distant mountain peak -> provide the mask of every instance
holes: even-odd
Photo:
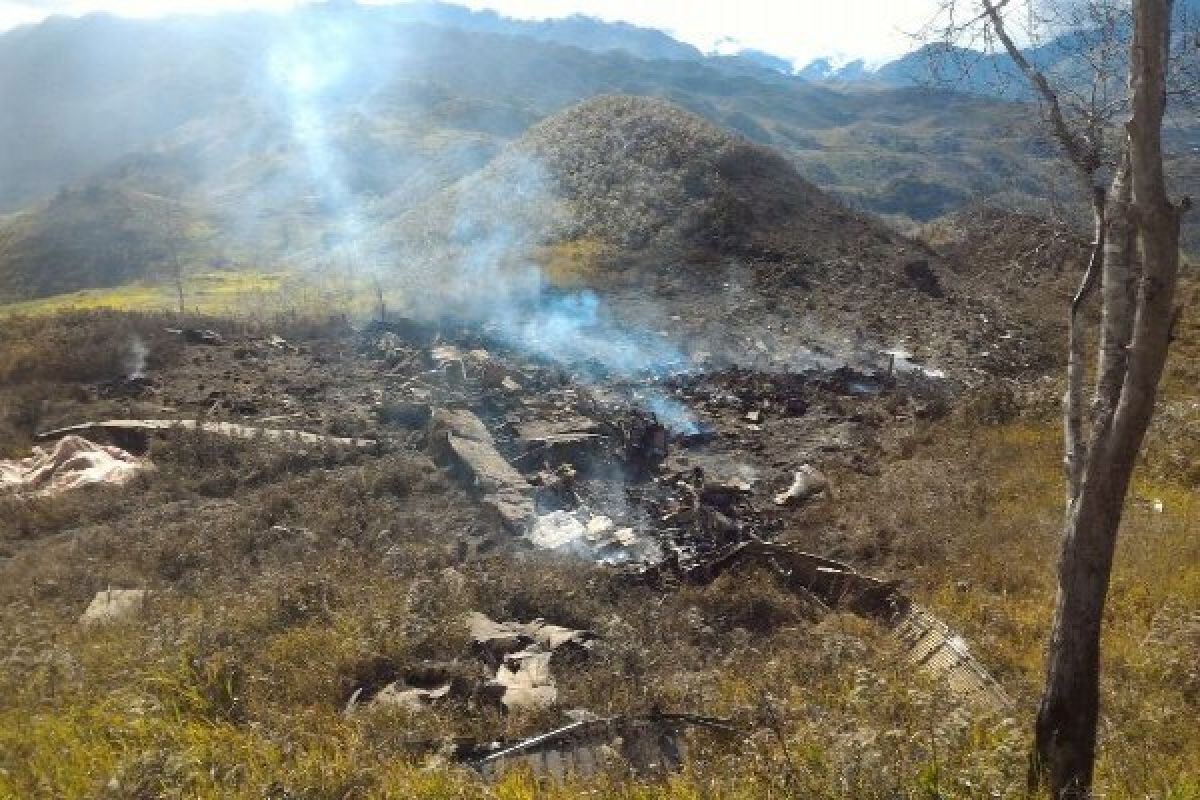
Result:
[[[798,75],[809,80],[857,81],[868,78],[873,71],[862,58],[851,58],[843,56],[825,56],[813,60],[797,71]]]

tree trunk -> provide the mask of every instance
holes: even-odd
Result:
[[[1035,785],[1045,778],[1054,798],[1087,796],[1092,780],[1098,712],[1099,649],[1102,618],[1122,509],[1137,450],[1115,459],[1101,443],[1094,443],[1088,454],[1081,491],[1067,511],[1066,532],[1058,573],[1059,584],[1048,652],[1046,684],[1036,720],[1035,735]]]
[[[1134,0],[1130,66],[1131,114],[1127,129],[1127,155],[1116,175],[1106,221],[1103,279],[1104,315],[1100,361],[1087,446],[1068,443],[1068,481],[1071,485],[1058,576],[1059,583],[1047,657],[1046,685],[1037,716],[1031,784],[1046,779],[1054,798],[1089,796],[1093,776],[1098,713],[1099,653],[1103,614],[1124,501],[1144,435],[1149,425],[1169,344],[1179,260],[1179,220],[1182,209],[1168,201],[1162,164],[1161,134],[1172,0]],[[1072,455],[1082,456],[1082,471],[1072,475]],[[1070,398],[1080,371],[1076,362],[1076,375],[1067,374]],[[1135,270],[1135,239],[1140,246],[1141,271]],[[1067,430],[1078,433],[1080,425],[1068,417]]]

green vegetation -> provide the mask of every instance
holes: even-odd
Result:
[[[212,315],[232,315],[254,319],[266,319],[276,315],[293,314],[310,315],[331,308],[345,309],[347,313],[370,315],[376,311],[377,296],[372,284],[364,278],[342,280],[313,275],[226,270],[225,271],[189,274],[185,279],[185,304],[189,314]],[[139,312],[176,311],[177,303],[174,287],[158,284],[136,283],[104,289],[91,289],[0,305],[0,317],[41,316],[69,312],[106,310]],[[394,292],[386,292],[384,301],[399,302],[402,296]]]
[[[189,275],[185,281],[185,296],[188,309],[196,313],[212,314],[251,310],[265,303],[272,305],[281,305],[285,278],[281,274],[224,271]],[[173,288],[165,285],[137,283],[101,289],[90,289],[44,297],[39,299],[0,305],[0,316],[35,315],[51,314],[66,311],[79,311],[103,309],[130,311],[163,311],[175,309],[177,304]]]

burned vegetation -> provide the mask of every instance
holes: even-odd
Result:
[[[918,604],[892,570],[903,553],[856,523],[860,489],[951,414],[962,387],[889,353],[825,356],[796,371],[730,365],[633,372],[590,362],[566,364],[521,352],[476,322],[278,318],[266,323],[97,313],[7,323],[5,406],[11,456],[3,496],[3,598],[6,762],[28,764],[5,778],[23,792],[44,782],[78,793],[134,796],[182,781],[220,795],[319,785],[342,797],[414,792],[421,764],[445,763],[439,791],[483,792],[494,781],[574,782],[661,781],[680,770],[731,776],[752,762],[763,772],[755,785],[814,791],[838,777],[869,788],[878,778],[847,761],[777,773],[771,765],[789,757],[791,691],[823,691],[849,731],[868,709],[841,696],[846,678],[922,687],[883,716],[915,714],[924,702],[958,708],[952,740],[978,724],[1004,724],[1010,699],[963,639]],[[73,724],[78,761],[45,765],[52,720],[83,703],[92,721]],[[178,758],[194,749],[197,725],[238,742],[236,754],[209,753],[221,769],[201,776]],[[132,758],[104,743],[134,718],[151,737]],[[915,736],[888,782],[900,787],[928,752]],[[96,466],[109,451],[139,467],[120,477]],[[319,753],[344,759],[331,775],[314,774]],[[35,465],[21,459],[31,446],[46,454]],[[920,675],[894,683],[911,665]]]
[[[713,735],[723,749],[754,734],[757,712],[714,701],[699,675],[740,650],[845,614],[860,617],[869,640],[897,627],[913,603],[897,587],[858,570],[886,570],[887,552],[869,554],[837,522],[838,486],[849,476],[875,474],[880,457],[949,410],[937,381],[888,359],[779,373],[740,368],[614,376],[586,363],[574,370],[510,350],[474,325],[393,320],[359,325],[278,320],[270,329],[212,319],[179,328],[152,317],[95,314],[8,324],[21,345],[107,331],[108,367],[69,381],[70,365],[53,367],[13,350],[7,396],[33,408],[7,418],[15,442],[39,443],[46,455],[23,486],[10,469],[3,497],[5,626],[15,637],[4,658],[12,692],[59,702],[94,687],[95,671],[39,662],[49,637],[137,644],[145,673],[128,690],[152,692],[164,646],[186,654],[181,679],[204,684],[206,714],[235,727],[268,719],[294,703],[354,724],[393,717],[404,720],[390,757],[413,762],[436,752],[497,777],[520,755],[541,775],[592,777],[626,769],[647,776],[681,763],[685,739]],[[277,657],[257,647],[280,638],[314,650],[309,676],[261,673]],[[584,725],[579,735],[515,748],[522,735],[557,728],[557,709],[574,707],[609,723]],[[82,460],[80,442],[134,461],[141,469],[119,477]],[[499,625],[506,645],[481,645],[480,625]],[[357,607],[363,613],[343,642],[337,621]],[[642,745],[620,745],[627,726],[649,731]],[[519,626],[543,621],[564,631],[544,638]],[[1002,692],[982,703],[988,713],[1002,708]]]

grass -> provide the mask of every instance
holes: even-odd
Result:
[[[377,286],[368,275],[322,274],[295,272],[264,272],[253,270],[224,270],[188,274],[185,286],[186,315],[230,318],[257,323],[286,316],[307,319],[328,317],[332,309],[342,315],[369,317],[379,314]],[[178,312],[178,301],[174,286],[156,283],[132,283],[108,288],[84,290],[0,305],[0,320],[27,317],[43,317],[80,312],[111,311],[138,313]],[[600,248],[588,241],[548,255],[562,270],[562,280],[569,285],[588,271],[600,255]],[[384,301],[389,310],[403,307],[406,297],[402,289],[384,286]]]
[[[0,306],[0,317],[55,314],[67,311],[114,310],[146,312],[176,310],[178,305],[174,287],[158,284],[135,283],[111,288],[83,290]],[[221,271],[193,274],[188,277],[185,290],[185,304],[190,312],[212,314],[251,309],[265,300],[269,302],[281,296],[286,282],[283,274],[246,271]]]
[[[543,274],[549,283],[560,288],[576,288],[583,286],[595,285],[603,266],[604,261],[612,256],[611,248],[598,238],[580,237],[543,248],[540,260]]]
[[[132,490],[51,497],[0,506],[0,571],[0,797],[417,798],[669,798],[1020,798],[1051,604],[1062,491],[1057,420],[1029,413],[995,423],[964,412],[916,429],[873,478],[843,476],[836,503],[805,535],[828,535],[848,558],[904,580],[909,591],[960,630],[1013,696],[1015,706],[1005,714],[964,708],[898,659],[894,644],[874,625],[841,613],[820,617],[763,571],[728,574],[710,585],[660,594],[587,564],[547,559],[536,564],[502,552],[462,561],[454,542],[483,525],[472,503],[412,444],[386,455],[283,452],[191,433],[163,442],[150,452],[159,469]],[[410,742],[450,736],[524,736],[560,722],[555,711],[507,715],[469,701],[415,712],[340,713],[351,692],[384,669],[424,660],[471,660],[460,616],[470,609],[501,619],[541,617],[601,634],[592,658],[559,675],[564,707],[614,713],[662,708],[728,716],[753,734],[744,742],[696,741],[685,771],[662,784],[643,783],[615,775],[561,785],[518,771],[489,786],[459,768],[426,764]],[[1171,436],[1158,430],[1139,473],[1126,517],[1106,618],[1099,792],[1106,798],[1200,798],[1199,646],[1186,614],[1200,606],[1200,505],[1186,475],[1165,467]],[[122,332],[161,330],[159,316],[91,313],[0,322],[0,363],[7,391],[40,385],[50,398],[67,394],[89,365],[119,358]],[[145,617],[133,623],[83,630],[74,621],[95,591],[110,586],[146,586],[159,591]],[[1194,344],[1188,328],[1171,369],[1187,371]],[[274,526],[312,531],[312,547],[272,532]],[[1169,382],[1164,404],[1188,401],[1186,381]],[[155,346],[161,376],[184,352]]]

